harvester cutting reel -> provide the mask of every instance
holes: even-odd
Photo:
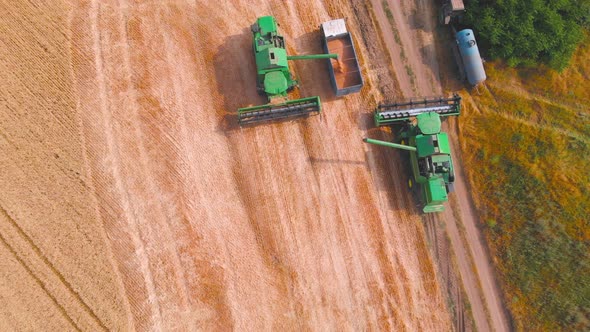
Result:
[[[378,106],[374,113],[374,121],[376,126],[385,126],[397,122],[408,121],[420,114],[434,112],[438,114],[442,117],[449,116],[455,116],[460,114],[460,104],[461,98],[458,94],[454,94],[452,97],[446,98],[442,97],[434,98],[415,99],[397,103],[383,103]]]
[[[282,103],[276,105],[270,104],[263,105],[244,108],[239,109],[238,118],[239,124],[242,126],[265,121],[271,121],[307,115],[309,114],[321,112],[321,103],[318,95],[314,97],[303,98],[295,100],[288,100]]]

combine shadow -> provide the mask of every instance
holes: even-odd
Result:
[[[412,176],[410,164],[409,152],[392,148],[377,146],[372,146],[366,153],[366,160],[372,157],[375,163],[375,168],[380,170],[377,174],[373,175],[375,185],[379,191],[386,192],[388,210],[389,209],[396,211],[409,210],[414,210],[415,206],[419,205],[419,200],[415,196],[412,189],[408,188],[408,181]],[[373,138],[386,141],[392,141],[392,135],[381,131],[378,135],[370,136]],[[400,201],[400,196],[406,197]]]
[[[453,51],[456,46],[456,41],[453,35],[451,28],[447,26],[443,26],[439,24],[434,31],[435,35],[434,40],[434,49],[437,55],[437,59],[440,79],[444,90],[449,91],[458,91],[468,86],[465,83],[461,78],[461,72]]]
[[[403,151],[392,148],[377,146],[372,144],[364,143],[369,147],[365,151],[365,159],[368,171],[373,172],[377,170],[372,176],[374,180],[373,182],[379,192],[387,192],[387,208],[396,211],[405,209],[407,207],[401,206],[396,198],[398,194],[404,195],[405,193],[395,193],[395,186],[397,181],[406,181],[411,176],[410,169],[406,169],[404,165],[404,159],[409,159],[407,154]],[[374,121],[374,108],[364,111],[358,118],[358,129],[362,132],[366,132],[365,137],[386,141],[393,141],[401,126],[396,125],[387,127],[376,127]],[[401,173],[408,177],[400,180],[391,171],[399,167],[403,168]],[[369,160],[374,160],[374,170],[369,169]]]
[[[413,11],[413,12],[408,19],[410,28],[413,30],[420,30],[428,33],[433,31],[432,25],[427,24],[427,22],[432,19],[431,18],[427,16],[424,15],[425,13],[421,11],[417,10]]]
[[[422,58],[422,63],[425,67],[429,69],[433,76],[435,77],[439,76],[439,71],[437,58],[436,47],[435,43],[431,43],[420,48],[420,54]]]
[[[373,175],[374,183],[378,190],[387,193],[387,208],[396,211],[419,211],[414,208],[419,205],[418,197],[407,185],[408,181],[412,176],[409,154],[407,151],[364,143],[369,146],[365,153],[365,160],[369,166],[368,160],[372,159],[374,163],[374,169],[379,171]],[[387,127],[375,127],[373,113],[371,112],[362,115],[359,121],[359,129],[367,132],[366,137],[384,141],[400,143],[398,141],[399,131],[403,128],[403,124],[392,125]],[[399,196],[406,196],[400,201]]]
[[[240,128],[237,122],[237,109],[243,107],[250,105],[261,105],[266,103],[266,98],[258,95],[256,91],[256,70],[255,61],[252,52],[252,35],[249,28],[243,28],[242,33],[225,37],[223,42],[218,48],[214,58],[213,63],[215,70],[217,89],[222,96],[221,107],[218,111],[219,115],[222,119],[218,126],[218,130],[226,132],[236,130]]]

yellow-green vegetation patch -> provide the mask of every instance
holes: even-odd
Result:
[[[535,330],[590,330],[590,83],[588,79],[590,72],[590,47],[587,41],[574,55],[572,66],[560,73],[544,68],[519,70],[497,63],[487,63],[486,70],[488,74],[487,86],[465,98],[464,113],[460,122],[466,167],[476,195],[475,200],[481,214],[486,236],[495,255],[507,302],[518,329]]]

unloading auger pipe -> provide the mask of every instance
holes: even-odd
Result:
[[[414,147],[400,144],[389,142],[368,138],[364,138],[363,141],[367,143],[384,146],[387,147],[396,148],[411,151],[416,151],[416,148]]]
[[[315,54],[313,55],[295,55],[287,56],[287,60],[299,60],[318,59],[328,59],[332,58],[334,59],[338,59],[338,54]]]

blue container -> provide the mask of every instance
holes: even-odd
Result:
[[[456,33],[456,38],[463,66],[468,82],[473,86],[474,86],[486,80],[486,76],[482,60],[475,39],[473,31],[470,29],[465,29]]]

